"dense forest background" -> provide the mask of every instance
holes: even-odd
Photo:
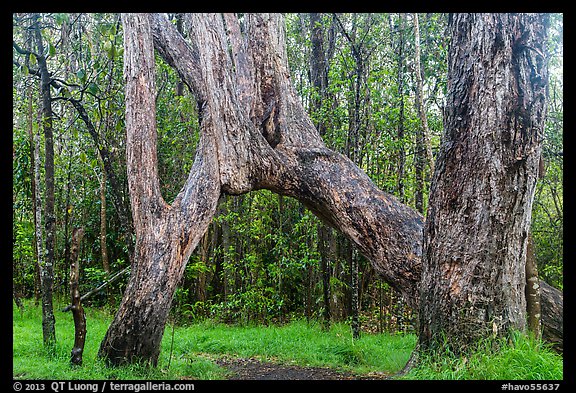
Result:
[[[13,294],[17,305],[21,298],[41,299],[37,237],[54,240],[54,296],[61,303],[68,303],[72,229],[79,226],[85,229],[79,252],[81,293],[86,293],[128,268],[134,240],[129,208],[125,156],[123,44],[119,14],[13,14]],[[377,186],[425,215],[432,166],[443,132],[443,108],[446,92],[447,14],[362,14],[286,14],[286,35],[292,80],[327,146],[346,155],[365,171]],[[324,225],[296,200],[263,190],[240,196],[222,196],[215,219],[189,261],[172,307],[172,318],[181,324],[207,318],[233,323],[282,323],[298,317],[328,321],[345,321],[358,318],[363,331],[410,331],[416,328],[414,315],[397,294],[375,275],[373,268],[345,237]],[[537,186],[532,218],[533,247],[540,277],[556,288],[563,289],[563,23],[561,14],[552,14],[548,46],[550,70],[549,102],[540,176]],[[199,134],[196,102],[173,69],[157,57],[158,162],[163,196],[170,203],[184,183],[192,165]],[[46,136],[42,126],[41,64],[29,52],[44,54],[50,79],[53,138]],[[86,300],[86,304],[116,310],[128,277],[123,273],[114,284]],[[50,145],[54,154],[54,226],[44,225],[48,215],[35,214],[45,208]],[[181,21],[176,13],[170,16],[178,27]],[[356,293],[359,307],[351,307]]]

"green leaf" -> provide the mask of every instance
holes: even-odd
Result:
[[[107,56],[109,59],[113,59],[115,57],[117,50],[116,52],[116,47],[113,42],[113,40],[111,41],[106,41],[103,46],[104,50],[107,54]]]
[[[85,70],[83,69],[79,69],[76,74],[79,79],[83,82],[85,81],[86,75]]]
[[[56,13],[55,16],[55,20],[58,25],[62,25],[65,22],[69,22],[69,14],[67,13]]]
[[[55,46],[51,43],[49,45],[49,55],[51,56],[55,56],[56,54],[56,50]]]
[[[96,95],[98,93],[99,89],[97,85],[93,82],[91,82],[88,86],[87,90],[92,94]]]
[[[80,152],[80,160],[84,163],[86,163],[87,159],[87,157],[85,153],[84,152]]]

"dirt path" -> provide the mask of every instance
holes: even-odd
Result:
[[[311,367],[305,367],[279,364],[270,362],[263,362],[257,359],[251,358],[222,358],[213,360],[219,365],[225,368],[229,371],[229,380],[345,380],[368,379],[385,379],[390,376],[381,374],[360,375],[356,375],[352,373],[337,371],[329,368]]]

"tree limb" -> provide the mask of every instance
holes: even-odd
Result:
[[[116,282],[121,279],[124,274],[129,274],[131,268],[128,266],[116,273],[108,280],[98,286],[80,297],[80,301],[84,301],[84,300],[88,299],[97,293],[102,291],[108,286]],[[71,310],[73,306],[72,303],[61,310],[63,312],[67,312]]]

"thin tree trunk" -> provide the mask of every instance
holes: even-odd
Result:
[[[29,98],[28,111],[28,134],[30,142],[31,184],[32,206],[33,213],[34,235],[33,255],[34,257],[34,292],[35,304],[38,305],[41,295],[41,283],[40,268],[41,262],[40,258],[42,239],[38,240],[38,235],[42,236],[41,229],[41,222],[37,220],[41,218],[41,206],[36,203],[41,200],[39,186],[40,173],[39,140],[33,130],[32,90],[29,86],[28,93]]]
[[[351,315],[352,319],[351,321],[352,335],[354,339],[360,338],[359,311],[359,276],[358,257],[356,249],[350,244],[351,250],[350,249],[351,285]]]
[[[34,185],[33,189],[34,203],[33,202],[34,210],[35,244],[37,261],[35,269],[38,273],[39,282],[38,291],[42,298],[42,304],[44,304],[42,281],[42,276],[44,268],[43,236],[42,225],[42,202],[40,186],[41,182],[41,178],[40,135],[40,129],[38,129],[33,138],[34,159],[33,163],[34,171]]]
[[[74,228],[72,235],[72,243],[70,257],[70,292],[73,318],[75,328],[74,345],[71,354],[71,365],[82,365],[84,348],[86,337],[86,317],[81,303],[79,287],[79,263],[78,259],[80,246],[84,233],[84,228]]]
[[[230,275],[231,277],[230,268],[231,263],[230,260],[231,254],[230,225],[227,218],[224,218],[221,222],[222,256],[222,268],[221,272],[222,282],[222,300],[226,303],[230,289]],[[223,213],[226,217],[230,211],[230,197],[226,197],[222,201]]]
[[[310,76],[311,82],[315,89],[311,102],[311,110],[320,113],[326,95],[327,81],[327,66],[323,48],[324,42],[324,31],[321,24],[321,14],[317,13],[310,13],[311,43],[312,47],[310,59]],[[323,116],[318,116],[316,127],[322,137],[326,131],[326,123]]]
[[[327,78],[328,68],[324,51],[324,30],[321,23],[321,14],[317,13],[310,13],[311,44],[312,48],[310,60],[311,81],[316,90],[312,100],[312,105],[311,110],[320,113],[324,102],[327,96]],[[331,229],[320,222],[317,229],[319,245],[318,247],[321,259],[321,269],[323,288],[324,309],[323,312],[323,328],[328,330],[330,326],[330,274],[331,256],[328,244],[331,234]],[[323,116],[318,116],[318,120],[315,125],[320,135],[323,136],[327,131],[326,121]]]
[[[325,226],[323,223],[318,223],[318,234],[319,248],[323,289],[323,301],[324,305],[323,314],[323,327],[325,330],[329,330],[331,321],[330,298],[330,263],[333,254],[330,246],[331,230],[330,228]]]
[[[434,173],[434,161],[432,153],[430,138],[430,131],[428,125],[423,96],[423,82],[420,51],[420,38],[418,18],[418,13],[413,13],[414,23],[415,56],[414,73],[416,78],[415,95],[416,106],[421,122],[421,138],[420,145],[416,149],[421,149],[423,144],[425,151],[426,159],[428,162],[429,172],[430,174]]]
[[[108,255],[107,242],[107,214],[106,191],[106,183],[107,179],[106,172],[105,170],[101,172],[100,187],[100,235],[99,237],[101,254],[102,264],[104,270],[106,274],[106,278],[109,279],[111,273]],[[108,305],[113,306],[114,302],[114,298],[111,290],[108,288],[106,289],[108,300]],[[103,163],[101,158],[99,155],[99,160],[103,168]]]
[[[200,258],[203,265],[202,270],[198,273],[197,294],[197,299],[201,302],[205,302],[207,298],[206,277],[209,264],[210,249],[210,245],[211,231],[207,230],[201,241]]]
[[[212,278],[212,297],[214,297],[218,300],[221,300],[224,292],[223,275],[223,257],[222,234],[222,226],[218,222],[218,220],[213,220],[212,228],[213,234],[212,244],[214,264],[214,274]],[[222,213],[222,203],[220,200],[216,215],[217,219]]]
[[[312,290],[314,285],[313,284],[313,265],[310,263],[308,263],[307,272],[306,298],[306,313],[305,311],[307,323],[311,321],[310,320],[312,316]]]
[[[55,221],[54,196],[55,192],[54,183],[54,155],[52,101],[50,90],[51,80],[44,55],[45,51],[39,24],[40,15],[35,14],[34,30],[37,47],[37,60],[41,77],[40,87],[42,106],[41,124],[44,132],[45,154],[44,168],[45,172],[45,202],[44,206],[45,244],[39,249],[43,250],[44,258],[41,267],[42,291],[42,321],[44,345],[51,349],[56,341],[55,326],[55,320],[53,310],[53,289],[54,271],[53,273],[55,238]],[[42,205],[37,200],[38,206]]]
[[[405,105],[404,100],[404,30],[404,13],[399,13],[398,29],[399,39],[398,43],[397,82],[397,91],[399,98],[399,115],[397,129],[397,140],[399,144],[398,155],[397,188],[397,194],[401,202],[405,202],[405,189],[404,185],[405,165],[406,160],[405,155],[404,128],[404,109]],[[421,193],[419,201],[418,196],[418,191],[417,189],[416,198],[416,206],[418,211],[422,214],[422,210],[418,208],[421,203]]]
[[[70,149],[69,159],[68,160],[67,175],[66,194],[64,206],[65,206],[64,219],[64,260],[68,266],[70,263],[70,253],[71,243],[68,235],[69,233],[69,227],[71,215],[73,208],[70,202],[71,182],[71,177],[72,173],[71,169],[72,159],[72,149]]]
[[[527,326],[529,331],[538,339],[542,337],[542,317],[541,294],[536,255],[532,233],[530,231],[528,239],[526,262],[526,294],[527,316]],[[538,166],[538,179],[542,179],[545,175],[545,169],[542,155],[540,155]]]
[[[525,279],[526,251],[533,199],[540,155],[545,111],[547,76],[546,61],[543,54],[546,31],[543,15],[507,14],[455,14],[450,16],[449,27],[452,39],[449,51],[448,92],[444,137],[432,184],[424,237],[424,253],[420,291],[420,345],[423,350],[446,345],[456,352],[464,351],[477,340],[504,336],[514,329],[524,331],[526,326]]]
[[[536,261],[533,238],[530,232],[528,239],[525,269],[526,273],[526,293],[527,325],[528,330],[537,338],[541,338],[541,312],[540,289],[540,281],[538,277],[537,261]]]
[[[107,192],[108,170],[112,173],[115,181],[115,174],[111,169],[111,167],[107,168],[103,155],[108,156],[107,149],[102,146],[106,140],[106,132],[112,128],[113,115],[110,106],[110,99],[106,104],[106,114],[103,121],[104,127],[100,132],[97,139],[99,139],[94,141],[98,150],[98,160],[101,168],[100,187],[100,244],[102,264],[108,281],[111,273],[108,253],[107,242],[107,200],[106,196]],[[123,217],[120,221],[124,229],[125,236],[131,237],[127,242],[129,253],[132,253],[131,230],[129,224],[129,220]],[[108,79],[106,89],[106,95],[110,95],[113,83],[114,61],[110,61],[108,69]],[[111,288],[107,287],[106,291],[108,299],[108,303],[111,308],[114,304],[114,297]],[[122,198],[117,195],[118,203],[122,205],[117,208],[122,211],[121,215],[126,216],[126,211],[125,204],[121,202]],[[113,194],[120,194],[120,190],[113,190]],[[93,129],[93,140],[96,135]],[[116,23],[119,24],[119,19],[116,19]]]
[[[342,320],[345,314],[344,302],[339,300],[342,296],[341,286],[339,283],[337,287],[331,286],[331,313],[335,320]],[[339,246],[335,248],[334,259],[334,267],[332,276],[338,279],[338,283],[342,282],[341,275],[342,277],[341,254],[341,246],[344,241],[343,235],[338,232],[334,234],[334,240]]]

